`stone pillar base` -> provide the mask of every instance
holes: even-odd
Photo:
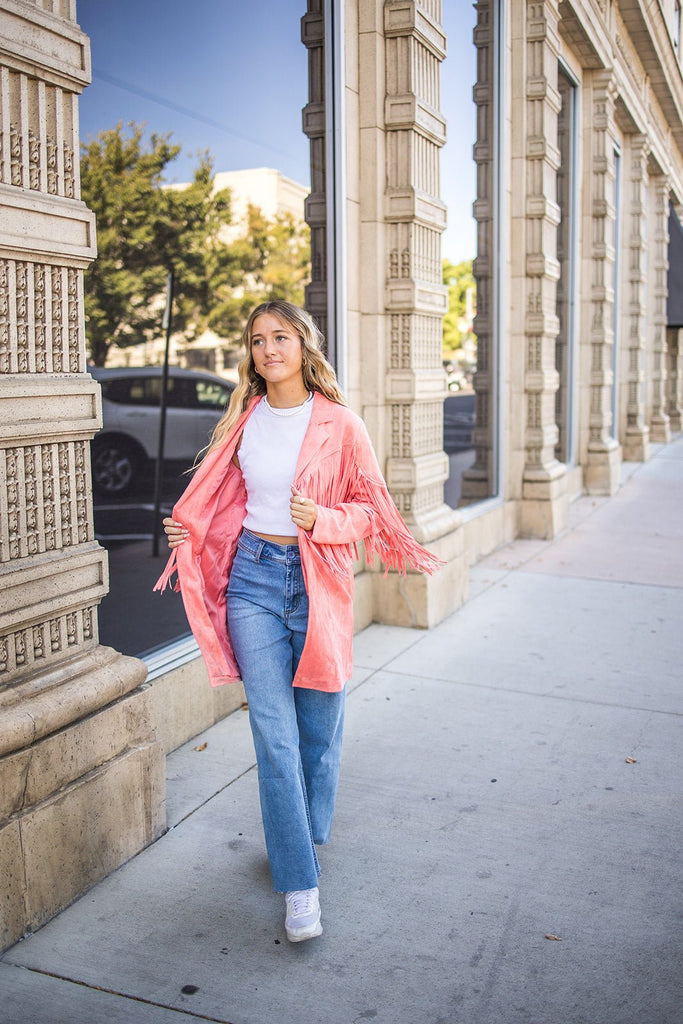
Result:
[[[611,496],[616,493],[620,486],[621,446],[614,440],[611,444],[593,450],[589,448],[586,459],[584,478],[586,494]]]
[[[463,604],[467,596],[469,570],[464,547],[464,531],[456,528],[448,535],[426,545],[445,563],[433,576],[410,572],[404,577],[396,573],[390,573],[386,578],[381,571],[371,572],[373,588],[373,621],[385,624],[421,628],[431,628],[455,611]],[[422,544],[428,541],[418,538]],[[451,520],[454,514],[449,509]]]
[[[661,417],[653,417],[650,427],[650,437],[653,443],[663,443],[668,444],[671,440],[671,425],[668,415]]]
[[[0,758],[0,948],[5,948],[45,922],[163,833],[165,826],[165,760],[155,732],[151,688],[141,685],[147,672],[143,663],[99,647],[80,660],[75,672],[82,679],[117,678],[122,696],[79,719],[47,733],[40,726],[61,717],[62,686],[46,689],[39,699],[43,720],[36,723],[38,736],[27,743],[19,717],[13,715],[17,744]],[[32,683],[38,689],[41,680],[33,678]]]
[[[632,430],[627,429],[622,447],[622,457],[624,461],[633,462],[645,462],[650,458],[649,428],[637,428]]]
[[[520,522],[519,531],[521,537],[550,540],[567,527],[569,502],[567,491],[566,467],[558,462],[554,468],[546,470],[533,470],[525,472],[522,500],[520,504]]]

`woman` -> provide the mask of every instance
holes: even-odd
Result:
[[[206,662],[212,686],[240,678],[244,683],[257,760],[262,817],[274,890],[286,893],[286,936],[295,943],[322,933],[318,886],[320,870],[315,846],[329,841],[339,773],[346,682],[352,674],[353,562],[356,541],[364,540],[369,561],[376,551],[388,567],[433,572],[439,561],[414,541],[389,496],[362,420],[346,407],[333,370],[321,352],[321,335],[306,312],[284,301],[269,301],[252,311],[242,335],[246,353],[239,367],[239,383],[193,479],[164,525],[173,555],[155,589],[164,589],[176,567],[188,619]]]

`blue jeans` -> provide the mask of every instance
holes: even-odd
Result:
[[[308,617],[308,597],[305,590],[298,545],[285,546],[267,542],[244,529],[240,537],[227,589],[227,619],[229,633],[246,693],[258,767],[259,789],[263,824],[274,890],[282,892],[316,887],[320,868],[314,844],[324,844],[329,840],[339,774],[346,692],[325,692],[291,685],[304,646]]]

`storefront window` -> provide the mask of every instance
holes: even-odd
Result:
[[[444,69],[444,107],[448,120],[449,141],[444,153],[444,193],[448,206],[449,227],[444,237],[444,281],[449,289],[449,310],[444,329],[444,361],[450,392],[444,407],[444,446],[450,462],[450,475],[445,487],[445,500],[453,507],[475,504],[499,494],[500,433],[499,386],[500,287],[499,260],[502,236],[501,191],[498,184],[503,134],[501,61],[504,5],[495,0],[486,0],[470,8],[454,4],[445,4],[444,21],[450,51]]]
[[[154,556],[152,538],[156,523],[154,466],[158,443],[161,372],[167,337],[162,323],[167,264],[174,263],[175,291],[169,337],[170,364],[160,516],[168,514],[189,481],[187,473],[224,410],[236,380],[241,328],[252,305],[271,297],[283,297],[303,304],[311,276],[310,230],[304,213],[311,187],[309,140],[302,130],[302,110],[308,103],[308,53],[302,42],[302,0],[255,0],[245,6],[207,0],[180,19],[169,15],[167,4],[78,0],[78,23],[91,39],[93,81],[79,104],[85,202],[99,214],[99,260],[86,275],[86,326],[91,372],[103,388],[104,427],[92,443],[95,530],[109,554],[110,592],[100,606],[100,642],[139,656],[189,634],[180,596],[151,593],[168,553],[162,533],[159,553]],[[136,190],[124,190],[135,177]]]

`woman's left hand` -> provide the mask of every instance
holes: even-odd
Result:
[[[291,489],[292,495],[290,502],[290,513],[293,520],[296,525],[307,531],[312,530],[317,517],[317,505],[312,499],[306,498],[298,492],[296,488],[292,485]]]

